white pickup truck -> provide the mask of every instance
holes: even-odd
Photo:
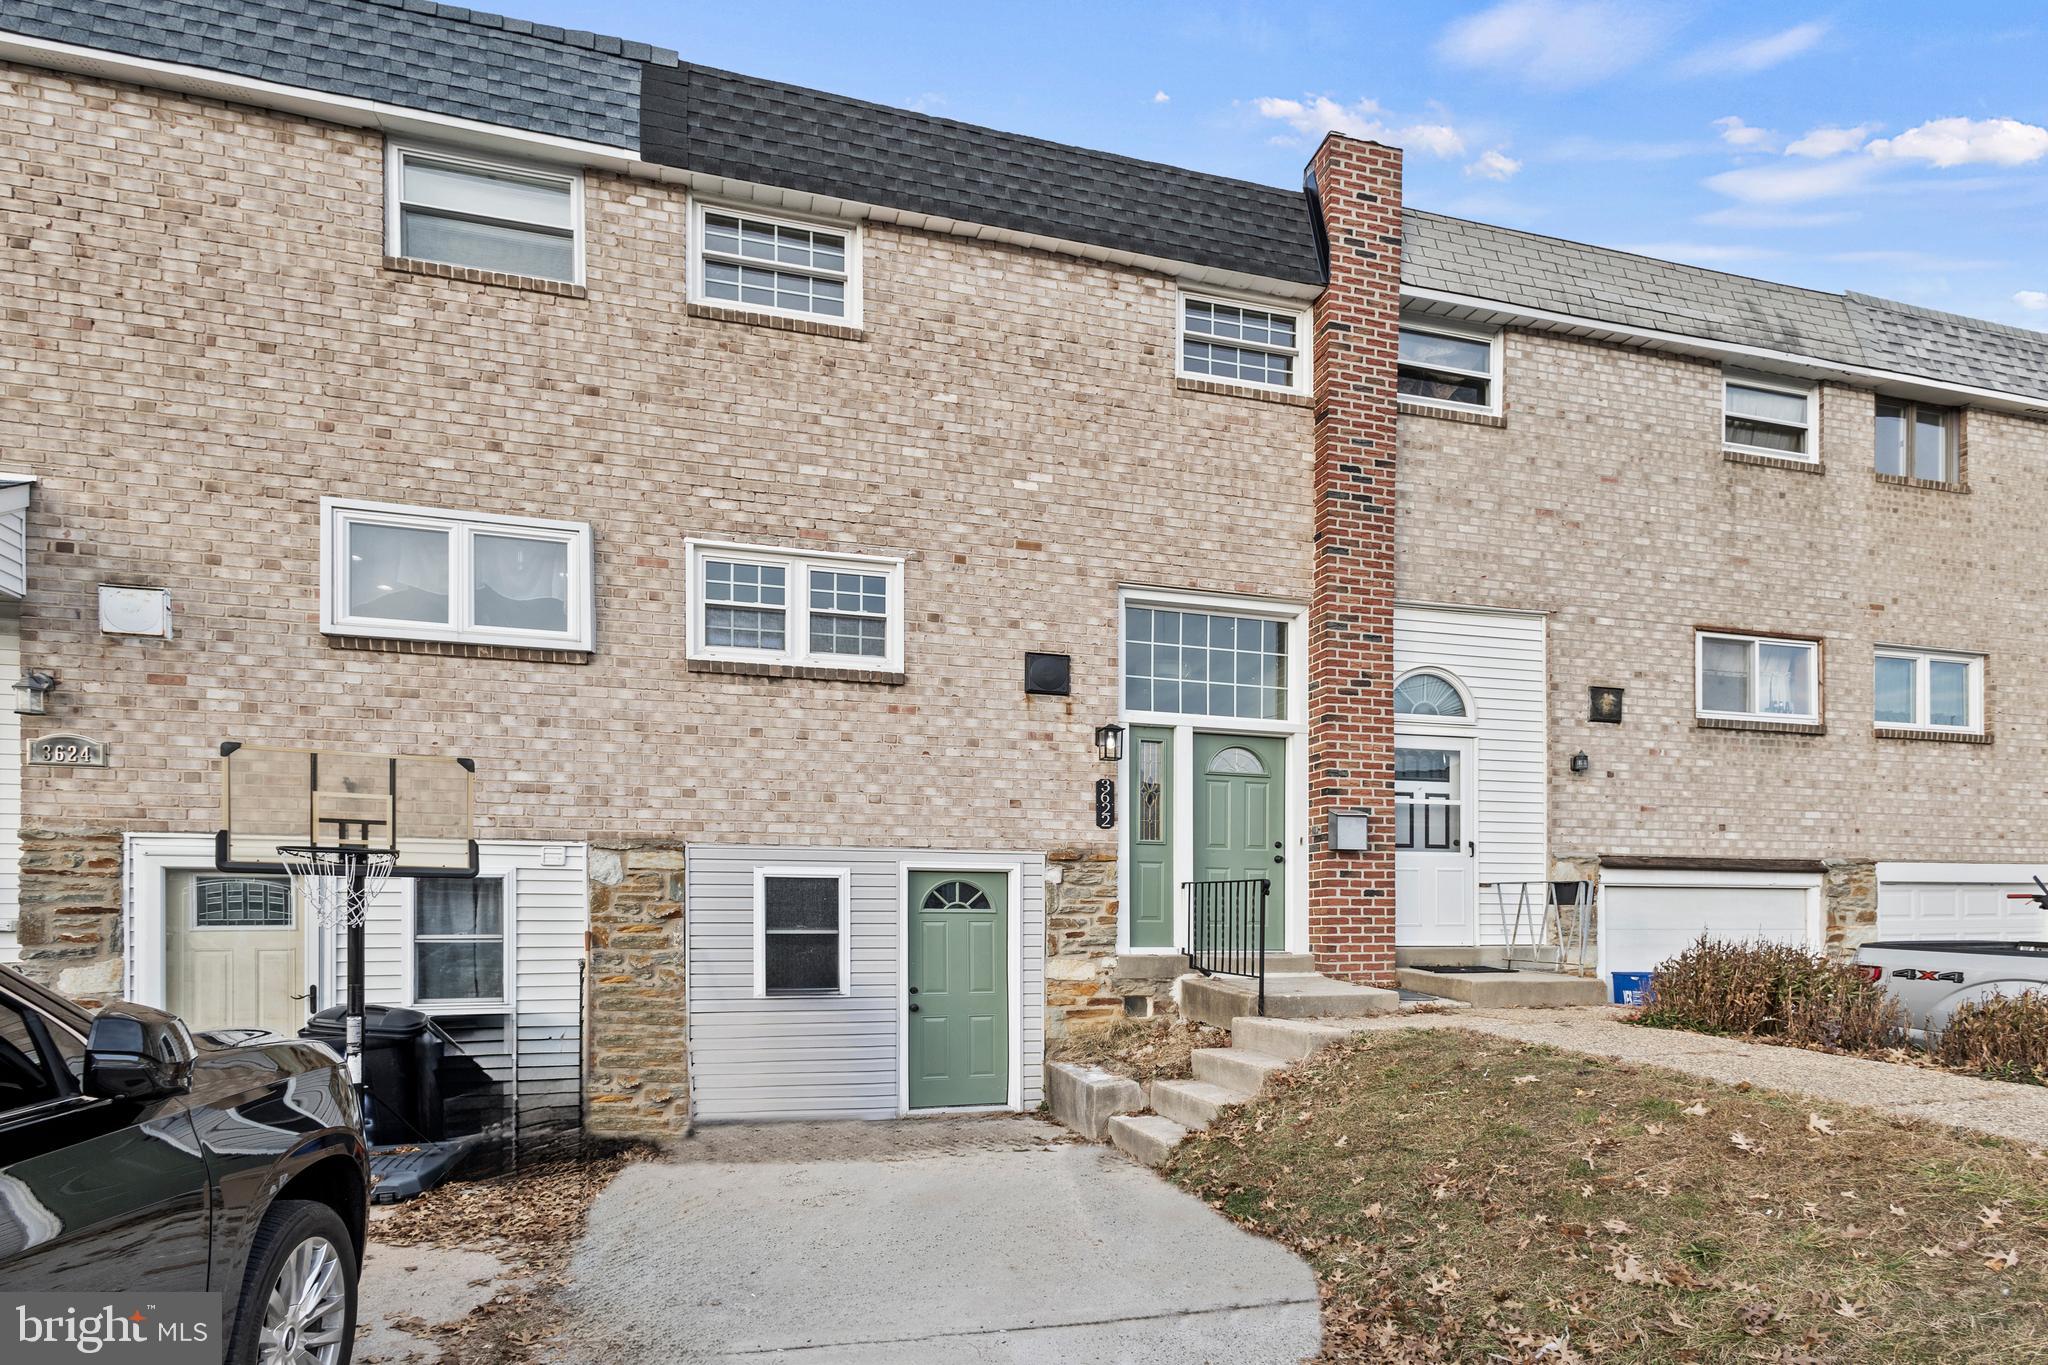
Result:
[[[1941,1033],[1958,1005],[1997,994],[2014,995],[2029,990],[2048,991],[2048,942],[1981,940],[1894,940],[1868,943],[1858,949],[1856,961],[1874,981],[1882,981],[1907,1012],[1916,1039]],[[2048,909],[2048,885],[2036,878],[2040,893],[2015,893],[2013,899],[2032,899]]]

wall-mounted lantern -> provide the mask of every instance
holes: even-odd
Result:
[[[1370,851],[1369,811],[1333,811],[1329,818],[1328,845],[1332,851]]]
[[[1574,773],[1586,773],[1590,767],[1589,757],[1583,750],[1574,754],[1569,761],[1570,771]]]
[[[16,693],[14,710],[17,715],[40,716],[47,714],[47,694],[57,686],[57,680],[49,673],[31,670],[24,673],[23,678],[12,686]]]
[[[1100,757],[1103,762],[1114,763],[1121,761],[1124,753],[1125,727],[1111,723],[1097,727],[1094,732],[1094,739]]]

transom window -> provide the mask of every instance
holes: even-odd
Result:
[[[1982,698],[1983,659],[1979,656],[1945,654],[1916,650],[1883,648],[1876,652],[1874,668],[1874,721],[1878,727],[1980,733],[1983,727]]]
[[[1699,716],[1799,723],[1819,721],[1819,644],[1809,640],[1702,632],[1697,635],[1697,709]]]
[[[333,634],[522,645],[588,651],[593,641],[591,534],[587,524],[453,512],[324,498],[322,629]]]
[[[1484,334],[1404,323],[1400,330],[1397,383],[1400,396],[1432,405],[1486,412],[1497,412],[1498,334]]]
[[[1929,406],[1879,397],[1876,401],[1874,466],[1877,473],[1945,483],[1960,482],[1957,438],[1958,422],[1955,409]]]
[[[1724,440],[1727,450],[1797,460],[1815,460],[1812,426],[1813,389],[1796,381],[1731,374],[1724,378]]]
[[[760,547],[690,541],[690,570],[695,588],[690,618],[691,657],[895,671],[901,668],[903,626],[901,561],[837,555],[818,556]]]
[[[860,304],[858,293],[858,238],[853,230],[798,222],[699,204],[691,255],[694,296],[703,302],[777,314],[857,324]]]
[[[388,254],[493,272],[573,283],[580,280],[581,181],[579,176],[394,145],[388,158]]]
[[[1180,373],[1184,376],[1294,391],[1305,391],[1306,360],[1302,353],[1303,318],[1299,312],[1278,310],[1185,295],[1181,301]]]
[[[1440,675],[1432,673],[1417,673],[1404,678],[1396,685],[1394,693],[1395,714],[1446,719],[1464,719],[1468,715],[1464,698],[1457,687]]]
[[[1269,619],[1134,605],[1126,610],[1125,668],[1126,708],[1130,711],[1266,719],[1286,719],[1286,625]]]
[[[455,879],[424,878],[414,881],[414,999],[416,1003],[466,1005],[503,1003],[507,998],[505,881],[501,878]]]
[[[848,874],[843,870],[759,869],[756,875],[756,995],[770,996],[844,995],[848,987]]]

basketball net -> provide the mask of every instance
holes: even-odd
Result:
[[[368,907],[389,878],[397,862],[395,853],[350,849],[290,847],[277,850],[303,908],[325,926],[349,928],[363,925]],[[360,881],[353,874],[358,867],[361,871]]]

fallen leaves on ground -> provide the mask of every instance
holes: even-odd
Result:
[[[1228,1032],[1167,1017],[1151,1020],[1118,1019],[1099,1027],[1079,1029],[1051,1043],[1046,1060],[1098,1066],[1143,1083],[1156,1079],[1185,1079],[1192,1075],[1191,1053],[1198,1048],[1228,1048],[1231,1041]]]

